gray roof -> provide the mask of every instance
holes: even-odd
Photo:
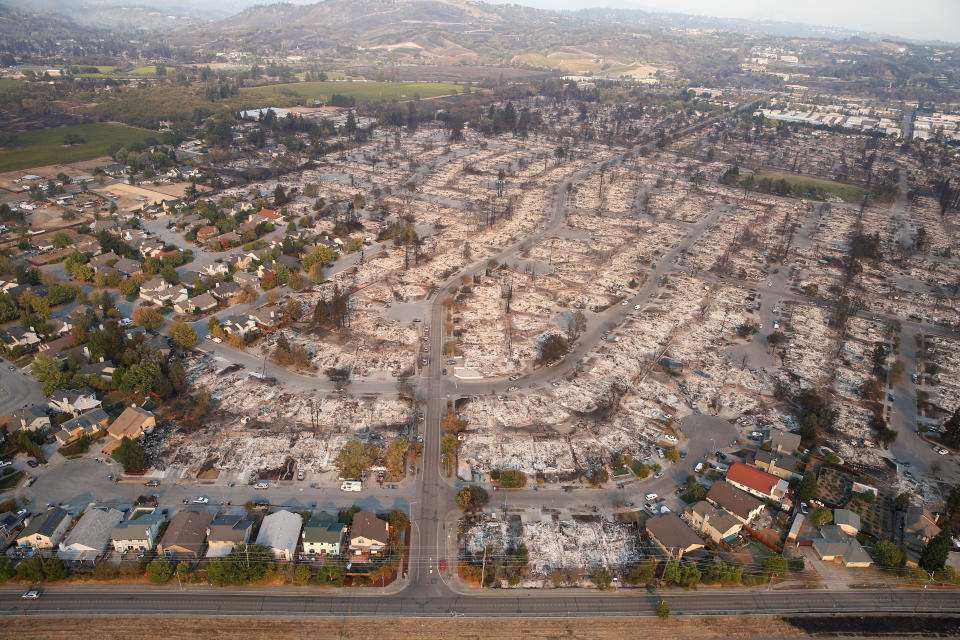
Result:
[[[112,508],[107,510],[97,509],[92,509],[85,512],[69,535],[60,545],[59,557],[70,560],[92,559],[101,554],[106,549],[112,530],[123,518],[123,512]]]
[[[221,515],[212,522],[208,529],[208,542],[214,542],[242,543],[246,540],[253,523],[242,515]]]
[[[68,431],[81,427],[90,428],[108,420],[110,416],[101,408],[95,408],[90,411],[65,422],[62,425],[63,430]]]
[[[775,429],[770,432],[770,440],[771,446],[775,449],[780,448],[784,451],[788,452],[792,452],[799,448],[801,440],[800,435]]]
[[[148,533],[156,524],[165,520],[163,514],[157,510],[149,513],[145,513],[135,519],[131,519],[122,521],[115,526],[111,532],[111,540],[144,540],[149,538]]]
[[[53,508],[32,518],[20,534],[20,538],[38,534],[46,536],[50,536],[54,530],[58,527],[64,518],[70,519],[70,515],[62,509],[58,508]]]
[[[859,514],[847,509],[834,509],[833,514],[833,520],[835,525],[847,525],[859,531],[861,524],[861,519]]]
[[[303,522],[300,515],[286,510],[281,510],[267,516],[263,519],[256,543],[265,545],[278,550],[286,550],[292,555],[295,551],[298,543]]]
[[[717,507],[706,500],[702,500],[694,504],[691,508],[694,513],[698,514],[701,518],[706,519],[711,527],[722,532],[727,531],[735,526],[742,526],[741,522],[728,512],[721,508]]]
[[[711,487],[707,494],[706,499],[744,520],[749,519],[750,513],[762,505],[760,501],[743,491],[724,481],[716,481]]]
[[[649,518],[646,522],[646,528],[650,535],[656,539],[660,544],[671,550],[685,550],[694,546],[705,546],[704,542],[676,513],[668,513],[663,515]]]

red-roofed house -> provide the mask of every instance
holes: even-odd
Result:
[[[751,467],[742,463],[736,462],[729,469],[726,479],[728,483],[746,492],[763,499],[771,499],[777,502],[781,502],[785,500],[788,489],[787,481],[769,473]]]
[[[266,218],[272,221],[276,221],[280,220],[282,216],[276,211],[269,209],[263,208],[258,212],[258,216]]]

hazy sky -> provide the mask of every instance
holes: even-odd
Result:
[[[778,20],[839,27],[925,40],[938,39],[953,42],[960,40],[960,0],[511,0],[515,3],[555,10],[600,7],[628,8],[758,20]]]

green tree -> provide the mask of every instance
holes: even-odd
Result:
[[[35,555],[31,558],[21,561],[17,568],[17,577],[20,582],[33,583],[42,582],[45,577],[43,569],[43,561],[39,556]]]
[[[133,315],[133,321],[136,326],[142,327],[148,330],[155,330],[164,324],[164,320],[162,315],[157,309],[150,307],[143,307],[135,311]]]
[[[342,477],[354,479],[360,479],[375,462],[378,454],[377,448],[360,440],[351,440],[342,448],[335,461]]]
[[[169,581],[174,572],[174,566],[164,557],[157,557],[147,564],[146,570],[146,574],[150,580],[156,584],[163,584]]]
[[[901,568],[905,566],[906,556],[905,550],[885,537],[882,537],[877,543],[874,550],[876,559],[878,565],[884,568],[893,569]]]
[[[943,425],[943,431],[942,442],[949,447],[954,448],[960,448],[960,407],[959,405],[952,415]]]
[[[949,526],[946,526],[934,537],[927,544],[921,554],[919,561],[919,566],[923,569],[929,572],[940,570],[944,567],[951,548],[951,538],[952,534]]]
[[[500,486],[504,488],[521,488],[525,486],[527,482],[527,477],[522,471],[516,470],[507,470],[500,473]]]
[[[0,583],[4,583],[8,581],[16,575],[16,571],[8,558],[0,558]]]
[[[197,343],[199,338],[195,328],[184,322],[175,322],[171,329],[171,334],[175,343],[182,348],[187,349],[192,349]]]
[[[797,499],[804,501],[808,501],[816,497],[818,490],[818,481],[815,473],[808,471],[796,485],[794,492]]]
[[[113,454],[113,458],[119,462],[124,467],[124,471],[130,473],[137,473],[145,471],[148,467],[147,459],[144,450],[138,441],[129,438],[125,436]]]
[[[657,605],[655,611],[657,616],[662,619],[668,619],[670,615],[671,611],[669,606],[667,602],[662,599]]]
[[[482,509],[486,504],[489,498],[488,492],[481,487],[475,486],[469,486],[461,489],[456,496],[456,502],[458,506],[466,511],[476,511]]]
[[[763,559],[763,569],[767,574],[780,577],[786,575],[788,567],[788,560],[781,554],[773,554]]]
[[[676,463],[680,458],[679,452],[675,449],[668,449],[665,453],[666,459],[672,463]]]
[[[405,529],[410,525],[408,515],[403,511],[398,509],[394,509],[389,513],[388,520],[390,525],[394,530],[397,533]]]
[[[45,561],[43,569],[46,580],[51,582],[63,580],[69,577],[71,572],[65,563],[59,558],[54,557]]]
[[[626,578],[626,582],[631,585],[650,584],[654,582],[656,575],[656,570],[657,564],[655,560],[651,558],[643,561],[639,564],[632,567],[628,572]]]
[[[306,563],[296,564],[294,572],[294,584],[300,585],[304,585],[308,584],[312,577],[312,570],[310,564]]]
[[[811,515],[811,522],[814,526],[819,527],[829,523],[832,519],[832,514],[830,510],[824,507],[816,508]]]
[[[606,568],[600,567],[595,569],[591,575],[591,579],[599,590],[605,590],[609,588],[612,582],[612,576]]]
[[[63,248],[71,245],[73,241],[70,235],[61,231],[54,234],[51,239],[51,243],[58,248]]]

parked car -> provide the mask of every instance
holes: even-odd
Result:
[[[155,487],[160,486],[160,480],[156,479],[153,479],[146,482],[144,486],[151,487]]]
[[[199,496],[192,499],[191,503],[196,504],[208,504],[209,502],[209,498],[203,496]]]
[[[654,478],[657,479],[662,478],[664,474],[662,471],[661,471],[654,473]]]
[[[650,492],[650,493],[645,494],[645,500],[650,501],[654,501],[658,499],[658,494],[654,492]]]
[[[349,492],[360,492],[362,489],[362,482],[354,480],[345,480],[341,485],[341,490]]]
[[[265,481],[260,481],[254,484],[254,489],[257,490],[265,490],[269,488],[269,482]]]
[[[298,469],[297,477],[298,481],[300,481],[304,480],[305,474],[304,470],[300,469],[299,471]]]

